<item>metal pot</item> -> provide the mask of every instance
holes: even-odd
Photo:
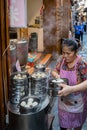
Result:
[[[45,72],[46,66],[42,64],[38,64],[34,66],[34,67],[36,71],[40,71]]]
[[[26,65],[27,64],[28,56],[28,41],[24,40],[20,40],[16,42],[17,54],[17,59],[19,60],[20,64],[22,67]]]
[[[62,83],[68,84],[68,79],[62,78],[60,79],[53,79],[49,80],[49,86],[47,91],[48,95],[55,97],[58,96],[58,91],[62,89],[61,88],[59,84]]]
[[[17,74],[12,74],[10,77],[10,85],[9,92],[10,90],[9,96],[11,103],[16,104],[18,104],[20,101],[22,97],[23,99],[23,97],[28,95],[29,93],[29,88],[28,84],[29,86],[28,79],[28,78],[26,74],[16,73]]]
[[[49,96],[46,96],[45,100],[44,101],[40,103],[40,109],[36,110],[36,112],[30,112],[26,114],[21,114],[23,113],[18,112],[18,109],[14,108],[12,103],[11,105],[9,101],[8,103],[9,119],[9,130],[48,130],[48,112],[49,100]]]
[[[16,52],[16,47],[13,41],[10,46],[10,69],[11,73],[15,72],[16,70],[16,63],[17,59]]]
[[[58,91],[62,88],[58,87],[57,88],[53,89],[55,88],[48,88],[48,92],[47,90],[48,95],[54,97],[58,96]]]
[[[29,39],[28,51],[36,51],[37,49],[38,43],[37,45],[38,41],[38,36],[36,32],[32,32],[34,33],[31,33],[31,37]]]
[[[31,77],[31,91],[32,95],[38,96],[39,98],[43,99],[46,94],[47,78],[47,77],[46,73],[39,71],[38,72],[34,72]]]
[[[26,97],[21,100],[20,105],[20,113],[23,114],[32,113],[38,111],[40,108],[40,99],[34,96],[28,96],[30,97]]]

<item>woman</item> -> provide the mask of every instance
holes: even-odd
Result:
[[[56,67],[52,73],[53,76],[57,78],[60,74],[60,78],[67,78],[68,80],[69,85],[72,86],[78,84],[87,79],[87,66],[77,54],[78,50],[80,46],[77,42],[71,39],[65,39],[62,45],[62,56],[63,56],[60,62],[57,63]],[[65,97],[59,97],[58,100],[58,111],[59,119],[60,129],[63,130],[71,130],[69,129],[74,128],[74,130],[81,130],[83,124],[86,118],[86,104],[85,106],[86,98],[86,93],[84,92],[77,92]]]
[[[86,90],[87,92],[87,80],[86,80],[81,83],[71,87],[71,86],[64,84],[60,84],[60,85],[62,88],[63,89],[59,91],[58,94],[60,96],[66,96],[74,92],[83,91],[85,91]]]

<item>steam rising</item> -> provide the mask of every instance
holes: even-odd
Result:
[[[44,14],[44,44],[47,45],[55,45],[56,43],[56,8],[55,8],[51,6],[50,6],[46,9],[45,13],[47,14]]]

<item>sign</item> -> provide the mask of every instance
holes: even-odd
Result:
[[[27,0],[8,0],[9,15],[9,26],[12,27],[19,27],[20,28],[27,27]]]

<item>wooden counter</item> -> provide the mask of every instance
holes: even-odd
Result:
[[[34,64],[44,64],[47,68],[48,63],[51,61],[52,55],[50,54],[37,53],[37,55],[34,61]],[[31,74],[34,72],[34,66],[30,66],[27,64],[26,68],[28,69],[28,73]]]

